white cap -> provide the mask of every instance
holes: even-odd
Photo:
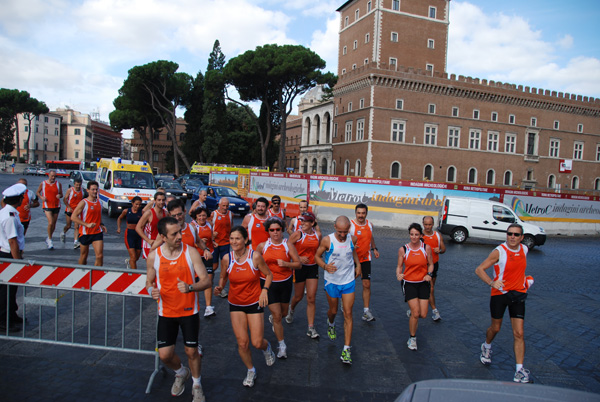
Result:
[[[11,186],[4,190],[2,194],[3,194],[4,198],[18,196],[24,193],[27,189],[25,185],[21,183],[18,183]]]

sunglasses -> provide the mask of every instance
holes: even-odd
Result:
[[[283,229],[279,228],[271,228],[270,227],[269,232],[279,232]]]
[[[171,217],[173,217],[177,218],[183,216],[184,214],[182,211],[181,213],[173,214],[171,214]]]
[[[507,232],[507,236],[512,237],[519,237],[523,235],[521,233],[511,232]]]

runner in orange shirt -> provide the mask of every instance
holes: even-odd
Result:
[[[280,196],[276,195],[274,195],[271,199],[271,206],[268,210],[268,216],[271,217],[278,217],[284,221],[285,223],[286,219],[286,213],[285,209],[281,209],[281,200]]]
[[[213,229],[213,241],[214,245],[213,258],[213,272],[218,269],[218,265],[222,258],[230,252],[230,244],[229,237],[233,223],[233,215],[229,208],[230,203],[228,198],[222,197],[219,201],[217,210],[213,211],[209,220],[211,222]],[[223,298],[227,297],[227,291],[223,288],[219,296]]]
[[[31,218],[31,208],[39,207],[40,204],[37,195],[32,191],[28,189],[23,195],[23,200],[20,206],[16,208],[19,213],[20,221],[24,228],[24,235],[26,234]],[[23,184],[27,187],[27,181],[25,178],[21,178],[16,182]]]
[[[506,308],[508,307],[514,339],[513,345],[516,362],[516,369],[513,381],[520,383],[530,383],[530,372],[523,367],[525,351],[524,330],[525,304],[528,288],[533,279],[525,276],[528,248],[521,244],[523,237],[523,226],[513,223],[507,229],[507,238],[506,242],[495,248],[486,259],[476,269],[475,274],[491,288],[490,310],[491,316],[491,326],[487,329],[485,342],[481,346],[481,352],[480,361],[485,365],[491,364],[491,343],[500,330]],[[492,266],[494,270],[494,279],[490,278],[485,271]]]
[[[198,303],[198,293],[210,286],[209,279],[198,251],[194,248],[182,243],[180,223],[173,217],[165,217],[158,222],[157,229],[163,245],[150,253],[147,259],[147,276],[146,287],[148,292],[158,303],[158,311],[157,340],[159,357],[164,364],[175,372],[175,380],[171,389],[171,395],[178,396],[184,392],[187,379],[192,376],[193,384],[192,393],[193,401],[205,401],[201,383],[201,368],[202,348],[198,342],[199,330]],[[180,327],[183,335],[185,353],[188,360],[189,368],[183,366],[180,358],[174,350]]]
[[[66,224],[60,236],[61,242],[65,243],[66,234],[71,227],[71,217],[74,210],[82,199],[84,195],[82,187],[82,180],[80,176],[74,180],[74,186],[68,189],[63,200],[66,207],[65,213],[66,219]],[[79,225],[75,223],[74,232],[74,239],[73,248],[76,249],[80,246],[78,239]]]
[[[202,239],[209,250],[211,254],[207,259],[203,258],[203,262],[206,268],[211,281],[211,287],[205,290],[204,293],[206,306],[204,314],[204,317],[210,317],[216,315],[216,314],[212,305],[212,287],[214,275],[213,266],[213,258],[212,253],[214,252],[214,247],[212,237],[213,230],[211,224],[207,221],[208,217],[207,210],[203,207],[197,207],[192,213],[193,223],[196,227],[198,232],[198,236]]]
[[[258,246],[269,238],[269,233],[265,231],[264,224],[268,217],[269,201],[263,197],[256,199],[254,211],[244,217],[242,224],[248,231],[252,249],[256,250]]]
[[[87,185],[88,197],[79,202],[77,206],[74,210],[71,218],[73,222],[79,225],[80,258],[78,263],[81,265],[86,265],[89,251],[89,246],[92,245],[95,253],[95,266],[103,266],[103,233],[107,229],[101,221],[102,215],[102,210],[101,205],[98,199],[98,182],[91,180]]]
[[[63,196],[61,183],[56,180],[56,171],[51,169],[48,173],[48,179],[41,182],[37,191],[37,195],[41,203],[45,214],[48,221],[46,245],[49,250],[54,249],[52,238],[55,229],[58,216],[60,209],[60,200]]]
[[[304,213],[309,211],[309,205],[307,200],[303,200],[298,203],[299,212],[297,217],[291,219],[287,228],[287,232],[291,235],[293,233],[301,229],[301,223],[298,218]],[[318,234],[319,238],[322,238],[321,230],[316,220],[316,214],[315,216],[315,220],[313,228]]]
[[[152,207],[144,212],[137,224],[135,229],[138,234],[143,239],[142,257],[147,258],[152,246],[152,244],[158,236],[157,224],[159,220],[166,216],[168,211],[164,208],[166,199],[164,192],[157,191],[154,195],[154,203]]]
[[[436,306],[434,291],[439,265],[439,255],[444,253],[446,249],[442,236],[438,232],[433,229],[434,223],[434,218],[431,216],[425,216],[423,219],[423,230],[424,228],[423,239],[424,243],[431,247],[434,266],[432,273],[431,287],[430,292],[429,304],[432,310],[432,320],[437,322],[442,319]]]

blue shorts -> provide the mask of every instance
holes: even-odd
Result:
[[[327,283],[324,288],[328,295],[333,298],[340,298],[344,294],[355,293],[355,280],[349,283],[344,285],[339,285],[331,283]]]
[[[214,247],[213,256],[213,262],[217,261],[219,265],[223,257],[229,253],[230,249],[230,244],[225,244],[227,245],[216,246]]]

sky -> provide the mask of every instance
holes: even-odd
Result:
[[[33,97],[45,102],[51,110],[67,106],[84,113],[97,112],[105,122],[113,108],[112,103],[130,68],[158,60],[170,60],[179,64],[179,70],[195,76],[200,71],[204,72],[214,42],[217,38],[227,59],[268,43],[304,45],[319,54],[327,63],[327,71],[337,72],[339,14],[335,11],[345,0],[67,0],[0,0],[0,87],[28,91]],[[600,16],[600,0],[463,0],[450,2],[450,18],[447,72],[462,75],[600,98],[600,34],[596,26]]]

